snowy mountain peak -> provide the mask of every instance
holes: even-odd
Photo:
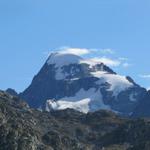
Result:
[[[74,54],[68,53],[57,52],[55,53],[51,53],[51,54],[46,62],[46,64],[50,67],[48,68],[53,68],[53,69],[55,73],[55,79],[57,80],[74,79],[79,79],[82,77],[93,76],[92,72],[93,73],[96,73],[101,71],[102,75],[104,73],[102,72],[113,74],[115,74],[115,72],[101,62],[95,62],[90,59],[81,58],[80,56]]]
[[[56,53],[51,53],[46,62],[47,62],[48,65],[55,65],[55,67],[59,67],[61,68],[63,66],[67,66],[71,64],[85,64],[89,66],[90,68],[95,67],[93,68],[97,67],[101,67],[101,70],[104,70],[102,69],[104,65],[102,62],[97,62],[91,59],[89,59],[83,58],[75,54],[62,52],[54,52]]]
[[[121,76],[117,74],[110,68],[104,64],[100,62],[96,62],[91,59],[84,59],[77,55],[68,53],[63,53],[60,52],[56,53],[52,53],[49,57],[44,65],[38,74],[34,78],[31,84],[21,95],[22,98],[27,100],[30,106],[37,108],[42,108],[48,111],[61,109],[72,108],[82,112],[86,113],[90,111],[95,111],[101,109],[105,109],[110,110],[121,113],[127,115],[131,113],[145,93],[145,89],[144,89],[139,86],[129,77]]]
[[[65,53],[58,52],[54,53],[50,54],[50,55],[47,61],[47,64],[50,65],[54,64],[56,67],[60,67],[72,64],[77,64],[81,62],[83,60],[80,56],[68,53]]]

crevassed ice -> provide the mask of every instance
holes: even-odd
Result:
[[[86,113],[90,111],[95,111],[100,109],[111,110],[111,108],[107,105],[104,104],[102,96],[100,91],[95,89],[96,88],[92,88],[87,91],[86,91],[83,89],[82,89],[73,97],[65,97],[56,101],[52,100],[47,100],[46,109],[47,111],[54,110],[60,110],[68,108],[74,109],[84,113]]]

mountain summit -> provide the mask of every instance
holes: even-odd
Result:
[[[58,67],[61,67],[65,65],[73,64],[80,63],[83,59],[79,56],[73,54],[63,53],[59,53],[58,52],[50,54],[49,58],[48,58],[47,62],[50,66],[50,64],[54,64]]]
[[[145,96],[146,90],[142,88],[138,85],[129,77],[122,76],[117,74],[111,69],[103,63],[98,63],[91,60],[85,59],[73,54],[59,53],[52,53],[49,57],[44,65],[38,74],[34,78],[31,84],[24,92],[20,94],[21,98],[26,99],[30,106],[35,108],[44,109],[48,111],[56,110],[60,110],[68,108],[71,108],[85,113],[102,109],[109,110],[125,115],[130,115],[137,106],[140,100]]]

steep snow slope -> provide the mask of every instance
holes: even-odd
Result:
[[[64,54],[60,53],[52,53],[49,57],[47,61],[47,64],[50,65],[54,64],[56,68],[57,67],[61,67],[67,65],[73,64],[80,63],[80,62],[82,59],[82,58],[76,55],[72,54],[66,54],[62,53]]]
[[[116,96],[121,92],[129,88],[134,86],[133,83],[132,83],[128,80],[127,79],[125,76],[119,76],[121,75],[107,73],[107,72],[106,72],[99,71],[95,72],[90,73],[95,77],[100,78],[100,80],[96,82],[97,84],[108,83],[110,84],[110,89],[107,90],[112,91],[113,91],[113,95]]]

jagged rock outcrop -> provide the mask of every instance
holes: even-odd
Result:
[[[132,115],[134,117],[150,117],[150,92],[149,90],[143,99],[142,98],[138,105],[134,111]]]
[[[8,93],[14,96],[18,96],[18,93],[13,89],[9,88],[5,91]]]

